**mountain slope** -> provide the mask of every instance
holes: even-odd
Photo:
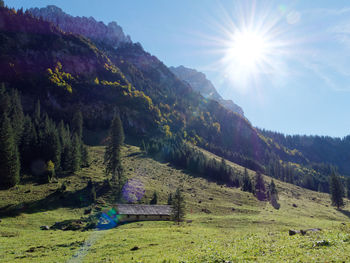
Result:
[[[177,77],[186,82],[190,84],[192,88],[206,98],[211,99],[217,101],[227,109],[244,116],[244,113],[241,107],[237,105],[231,100],[226,100],[221,97],[218,93],[216,89],[209,79],[208,80],[204,74],[193,69],[187,68],[183,66],[177,67],[170,67],[170,69]]]
[[[2,218],[0,225],[0,260],[6,262],[36,262],[69,261],[96,262],[100,261],[121,262],[160,262],[164,260],[169,262],[208,262],[208,260],[215,262],[235,261],[278,262],[348,261],[349,257],[344,251],[350,250],[349,235],[350,226],[348,222],[349,201],[346,201],[346,208],[340,211],[330,207],[328,195],[311,191],[282,182],[276,181],[281,209],[274,210],[269,203],[257,201],[253,195],[242,191],[213,183],[201,178],[191,176],[164,163],[160,163],[143,155],[139,148],[127,145],[122,150],[123,162],[128,179],[141,182],[142,190],[146,190],[140,202],[147,204],[157,190],[159,204],[166,204],[168,195],[179,184],[183,185],[186,207],[186,220],[180,227],[171,222],[136,222],[119,226],[113,229],[103,231],[57,230],[40,230],[40,226],[46,225],[50,227],[57,222],[68,220],[81,220],[87,217],[85,210],[92,208],[92,214],[98,214],[101,209],[109,210],[114,203],[111,193],[97,194],[97,204],[78,208],[65,205],[61,197],[57,205],[43,201],[51,200],[63,181],[70,181],[63,195],[78,200],[82,197],[80,190],[86,187],[90,178],[96,187],[103,183],[105,176],[103,172],[103,147],[90,148],[93,164],[90,168],[85,168],[76,175],[70,175],[65,178],[58,178],[59,183],[38,185],[29,183],[4,191],[0,191],[0,210]],[[305,229],[318,227],[323,231],[304,235],[288,236],[288,229]],[[3,216],[4,209],[18,209],[22,212],[16,216]],[[328,245],[317,245],[323,240],[328,241]],[[268,183],[270,178],[264,177]]]

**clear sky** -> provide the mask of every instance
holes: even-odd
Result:
[[[97,20],[105,22],[116,21],[131,38],[134,42],[140,42],[145,50],[156,56],[168,66],[184,65],[204,72],[224,98],[231,99],[243,108],[246,116],[255,126],[288,134],[312,134],[342,137],[350,133],[350,2],[345,0],[329,1],[324,0],[312,1],[255,1],[243,0],[239,1],[191,0],[61,0],[5,0],[6,5],[17,8],[43,7],[49,4],[56,5],[73,16],[92,16]]]

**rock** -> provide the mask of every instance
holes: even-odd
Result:
[[[208,209],[206,208],[205,207],[204,209],[203,207],[202,212],[209,214],[212,212]]]
[[[50,227],[46,225],[42,226],[39,228],[42,230],[50,230]]]
[[[198,203],[201,203],[203,201],[199,200]]]
[[[234,211],[237,209],[233,208],[230,210]]]
[[[192,223],[194,221],[192,220],[186,220],[186,223]]]
[[[30,193],[32,191],[29,189],[24,192],[25,193]]]
[[[290,229],[289,231],[289,235],[292,236],[299,233],[302,235],[306,235],[308,231],[309,232],[317,232],[322,230],[319,228],[312,228],[314,229],[299,230],[301,231],[297,230],[294,230]]]
[[[133,251],[138,250],[140,248],[138,246],[135,246],[129,250]]]
[[[315,247],[326,246],[330,246],[330,242],[326,240],[319,240],[321,241],[316,241],[313,246]]]
[[[297,207],[299,207],[297,205],[293,203],[293,205],[292,206],[296,208]]]
[[[289,235],[292,236],[298,233],[300,233],[300,231],[296,230],[289,230]]]
[[[211,196],[209,199],[210,200],[214,200]]]

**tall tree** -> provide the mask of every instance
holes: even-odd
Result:
[[[179,224],[184,219],[185,215],[185,202],[183,194],[181,189],[179,188],[178,187],[174,195],[172,202],[173,216],[173,220]]]
[[[157,204],[158,200],[157,192],[155,190],[152,197],[151,201],[150,199],[150,204],[153,205]]]
[[[244,170],[244,173],[242,179],[242,190],[248,192],[252,192],[252,183],[247,171],[246,167]]]
[[[37,144],[37,134],[31,119],[28,115],[25,118],[24,122],[23,131],[19,147],[20,149],[20,157],[23,171],[29,171],[30,165],[34,159],[35,160],[39,156]]]
[[[266,189],[264,180],[262,174],[258,171],[257,170],[255,177],[255,194],[258,199],[259,200],[261,201],[266,200]]]
[[[19,182],[20,176],[20,164],[18,151],[11,125],[9,118],[8,118],[4,112],[0,117],[0,186],[3,188],[7,188],[11,187],[15,185]]]
[[[11,121],[12,126],[15,137],[15,142],[18,144],[20,140],[23,131],[24,119],[24,115],[20,97],[17,90],[13,89],[12,89],[10,93],[11,103],[9,109],[8,115]]]
[[[278,193],[274,182],[272,178],[270,185],[269,183],[268,188],[268,198],[271,204],[275,209],[279,209],[280,208],[280,204],[277,202],[278,198]]]
[[[347,193],[346,191],[347,197],[350,201],[350,177],[347,177],[346,180],[346,185]]]
[[[104,158],[104,163],[106,167],[105,171],[107,175],[111,175],[113,180],[117,182],[119,191],[120,193],[121,188],[122,174],[123,172],[121,160],[121,148],[123,144],[124,140],[124,133],[122,123],[119,114],[115,114],[115,115],[111,123],[109,134],[108,143],[106,147]]]
[[[83,118],[82,114],[80,110],[76,110],[74,114],[72,120],[71,129],[72,127],[72,133],[77,133],[77,134],[81,140],[82,139],[83,127]]]
[[[33,118],[35,124],[38,125],[39,125],[41,118],[41,107],[40,100],[38,99],[35,105],[34,113]]]
[[[342,184],[339,177],[334,173],[333,171],[330,179],[330,189],[331,199],[332,205],[337,207],[337,209],[345,205],[344,204],[343,198],[344,192],[343,186]]]
[[[71,172],[74,172],[80,170],[81,166],[81,140],[79,139],[79,135],[76,133],[74,133],[72,143],[72,155]]]

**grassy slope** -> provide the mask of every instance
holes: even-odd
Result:
[[[166,203],[167,195],[180,184],[184,186],[187,205],[187,221],[180,226],[175,225],[171,222],[139,222],[123,225],[107,231],[40,231],[40,225],[51,225],[58,221],[83,217],[84,208],[64,207],[53,205],[50,209],[46,208],[45,202],[38,203],[34,202],[46,198],[65,180],[71,181],[67,190],[73,192],[85,187],[89,178],[95,181],[104,181],[102,161],[104,148],[100,147],[91,148],[93,163],[91,167],[83,170],[76,175],[60,178],[58,184],[35,185],[31,184],[21,185],[6,191],[0,191],[0,207],[11,205],[20,207],[25,201],[24,212],[14,217],[4,217],[0,223],[0,262],[164,262],[226,262],[221,260],[242,261],[275,262],[288,261],[294,262],[327,261],[350,261],[350,256],[343,252],[350,250],[350,226],[341,224],[349,221],[349,201],[342,213],[329,206],[329,196],[277,181],[281,206],[280,210],[275,210],[267,202],[259,202],[250,194],[213,183],[201,178],[193,177],[164,163],[160,163],[142,155],[137,147],[129,146],[124,149],[124,166],[128,178],[136,178],[143,182],[146,192],[143,201],[149,201],[154,190],[159,193],[159,203]],[[288,228],[300,229],[320,227],[323,231],[304,236],[288,236]],[[314,247],[315,241],[326,240],[330,242],[329,246]],[[202,212],[203,208],[210,209],[210,214]],[[129,250],[136,246],[140,249],[133,251]]]

